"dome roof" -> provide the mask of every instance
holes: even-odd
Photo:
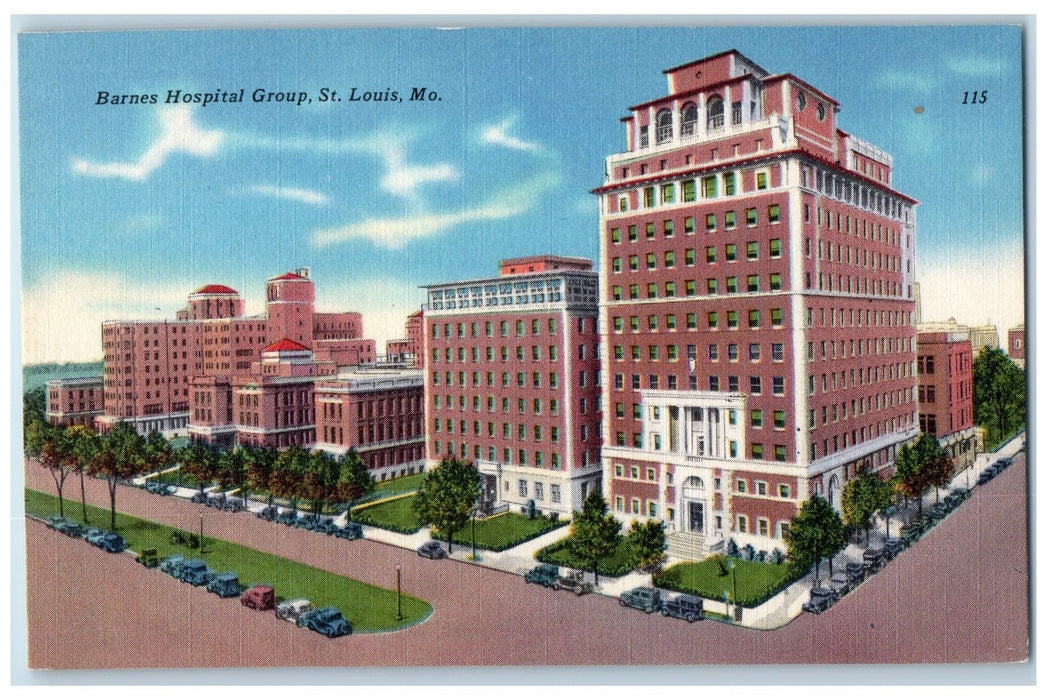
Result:
[[[203,294],[207,295],[214,294],[230,294],[239,295],[236,290],[224,285],[216,284],[209,284],[195,291],[194,294]]]
[[[266,347],[263,351],[267,353],[272,352],[303,351],[309,351],[309,348],[296,342],[286,338],[284,338]]]

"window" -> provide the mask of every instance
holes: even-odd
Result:
[[[655,191],[653,187],[645,187],[642,192],[643,200],[643,206],[649,208],[654,206],[655,202]]]
[[[784,347],[783,343],[772,343],[772,360],[776,362],[783,362],[783,351]]]
[[[774,445],[774,457],[775,461],[782,462],[786,462],[786,447],[783,445]]]
[[[768,188],[768,178],[766,172],[757,172],[756,175],[756,188],[759,190],[763,190]]]
[[[673,134],[672,113],[669,109],[663,109],[658,112],[656,116],[656,143],[661,144],[670,141]]]
[[[758,518],[758,534],[765,537],[769,535],[769,523],[767,519],[763,518]]]
[[[758,222],[758,216],[756,208],[750,208],[745,210],[746,220],[746,225],[749,227],[755,227]]]
[[[737,375],[728,375],[728,391],[734,393],[739,392],[739,381]]]
[[[785,484],[778,484],[778,497],[787,499],[791,497],[791,489],[789,485]]]
[[[518,495],[521,497],[526,497],[528,494],[527,480],[521,479],[518,482]],[[523,462],[523,460],[520,461]]]
[[[634,242],[638,240],[638,227],[635,225],[630,225],[628,228],[628,239],[630,242]]]
[[[717,222],[715,214],[708,214],[706,217],[706,228],[708,232],[715,231]]]
[[[669,298],[675,298],[676,294],[676,289],[675,282],[665,282],[665,296]]]
[[[737,257],[737,245],[732,243],[725,246],[725,260],[729,262],[735,261]]]
[[[717,279],[711,278],[707,280],[707,293],[714,296],[717,292]]]
[[[737,311],[731,310],[726,312],[727,324],[728,329],[738,329],[738,316]]]
[[[687,330],[697,330],[697,313],[693,312],[688,312],[686,318]]]
[[[774,424],[775,429],[784,429],[785,427],[786,419],[785,410],[774,410],[773,414]]]
[[[771,258],[780,258],[782,254],[782,244],[781,239],[776,238],[769,241],[769,253]]]
[[[761,377],[757,376],[750,376],[750,393],[754,395],[760,395],[762,387]]]
[[[653,240],[655,237],[655,224],[652,222],[647,222],[645,227],[645,231],[647,240]]]
[[[768,221],[772,224],[776,224],[780,222],[780,205],[775,204],[768,207]]]
[[[687,180],[682,183],[683,193],[682,197],[684,202],[694,202],[696,199],[696,184],[694,180]]]
[[[687,216],[684,221],[685,235],[693,235],[695,231],[695,220],[693,216]]]
[[[675,253],[671,251],[667,251],[664,255],[664,264],[666,268],[671,268],[675,266]]]
[[[707,318],[708,322],[708,329],[718,329],[718,313],[714,311],[715,312],[708,312]]]
[[[727,346],[727,356],[729,361],[733,362],[737,362],[739,358],[738,349],[738,345],[735,343],[729,343]]]
[[[754,409],[751,412],[750,420],[751,418],[751,425],[756,428],[762,427],[763,423],[763,414],[762,410]]]
[[[710,344],[708,347],[708,356],[710,361],[718,361],[718,345],[714,344]]]
[[[714,198],[717,194],[717,179],[714,177],[706,177],[702,179],[702,185],[704,197],[709,198]]]
[[[613,244],[620,244],[621,240],[621,232],[619,228],[613,228],[611,231],[611,238]]]
[[[741,478],[736,481],[736,493],[747,493],[747,482]]]
[[[727,230],[732,230],[736,228],[736,216],[734,211],[726,211],[724,217],[724,225]]]
[[[673,220],[663,220],[663,233],[664,237],[668,238],[672,238],[674,235],[674,230],[675,228]]]
[[[762,481],[755,481],[756,493],[762,496],[766,496],[768,492],[767,483]]]
[[[737,515],[737,531],[743,533],[748,532],[748,521],[746,515]]]
[[[782,288],[782,275],[779,273],[770,273],[770,289],[773,291],[780,291]]]
[[[748,318],[749,324],[749,328],[756,329],[760,327],[760,314],[759,310],[749,310]]]
[[[710,246],[706,248],[706,259],[707,263],[715,263],[717,258],[716,257],[716,250],[715,246]]]
[[[674,203],[675,199],[675,188],[672,183],[662,184],[661,193],[662,202],[666,204]]]
[[[773,327],[781,327],[783,323],[783,314],[780,308],[771,309],[771,323]]]
[[[726,283],[725,287],[728,294],[734,294],[738,292],[738,285],[736,277],[731,276],[731,277],[726,278]]]
[[[648,270],[652,270],[656,268],[656,255],[653,253],[648,253],[646,257],[646,264]]]
[[[764,453],[763,449],[763,445],[759,443],[755,443],[751,445],[751,457],[754,459],[763,459]]]
[[[774,376],[772,379],[772,384],[773,394],[776,396],[784,396],[784,376]]]
[[[748,260],[757,260],[759,256],[759,249],[758,242],[754,241],[749,241],[746,245],[746,252]]]
[[[735,173],[731,172],[729,173],[723,173],[724,195],[730,196],[735,194]]]
[[[749,359],[752,361],[759,361],[761,353],[761,347],[759,343],[749,343]]]
[[[754,292],[759,292],[759,275],[747,275],[747,291],[751,293]]]

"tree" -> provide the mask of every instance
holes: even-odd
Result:
[[[23,427],[27,427],[31,423],[37,421],[42,422],[46,424],[46,395],[43,387],[38,387],[23,394]]]
[[[209,483],[216,479],[218,472],[218,460],[219,456],[212,446],[203,442],[195,442],[182,450],[181,457],[181,468],[184,473],[198,483],[201,495]]]
[[[102,442],[101,438],[91,426],[78,425],[69,427],[67,431],[75,458],[74,469],[78,472],[81,489],[82,517],[85,525],[89,522],[86,507],[85,475],[90,471],[90,466],[101,448]]]
[[[299,446],[294,445],[279,453],[276,460],[276,467],[270,478],[270,484],[276,497],[290,500],[292,508],[296,510],[299,498],[305,497],[304,478],[308,470],[309,453]]]
[[[817,578],[819,574],[820,560],[829,558],[830,576],[832,572],[832,556],[846,544],[843,522],[829,503],[819,495],[815,495],[803,504],[799,512],[792,520],[785,538],[788,548],[788,558],[796,574],[805,572],[814,564]]]
[[[339,479],[336,486],[336,497],[346,503],[351,504],[364,496],[373,492],[376,486],[373,476],[355,450],[351,449],[342,456],[339,463],[340,471]]]
[[[849,481],[843,489],[841,503],[844,523],[855,528],[864,529],[866,536],[866,545],[869,541],[869,533],[872,523],[872,517],[878,512],[884,511],[891,503],[891,486],[877,476],[867,471],[863,467],[857,476]]]
[[[999,348],[987,348],[982,350],[973,364],[973,398],[975,422],[987,428],[990,445],[1001,440],[1026,422],[1026,385],[1024,372]]]
[[[257,491],[263,491],[269,493],[267,505],[271,506],[273,496],[269,482],[275,467],[277,456],[276,452],[269,448],[250,446],[244,446],[246,476],[251,488]]]
[[[951,465],[949,475],[945,479],[935,466],[940,459],[949,460],[934,437],[925,434],[920,437],[912,448],[904,444],[896,458],[895,488],[907,499],[916,499],[918,504],[918,515],[922,519],[922,498],[928,488],[938,483],[945,484],[951,477]]]
[[[594,582],[598,585],[598,566],[599,560],[613,554],[622,540],[620,521],[612,515],[608,514],[608,505],[598,490],[592,490],[586,498],[580,512],[576,511],[573,518],[567,543],[568,551],[575,557],[588,565],[594,576]]]
[[[943,452],[932,459],[925,467],[928,472],[928,480],[931,486],[935,487],[936,504],[940,502],[940,489],[948,485],[952,479],[955,469],[953,461],[946,453]]]
[[[422,485],[415,498],[414,509],[419,521],[423,524],[432,526],[446,537],[449,553],[452,549],[452,539],[455,532],[463,528],[468,521],[478,501],[480,494],[480,481],[478,469],[470,462],[462,461],[450,456],[445,458],[434,468],[426,472]]]
[[[160,473],[169,467],[173,458],[173,451],[169,442],[160,432],[153,430],[147,437],[145,443],[145,456],[146,466],[151,473]]]
[[[45,424],[37,423],[33,431],[39,433],[33,437],[34,442],[39,438],[39,461],[50,473],[56,485],[56,492],[59,502],[59,513],[64,517],[64,500],[63,495],[64,483],[72,469],[73,458],[68,439],[62,429]]]
[[[638,560],[638,567],[648,573],[660,571],[662,566],[666,559],[665,552],[667,548],[665,533],[665,524],[660,521],[650,520],[642,523],[634,520],[626,537],[626,541]]]
[[[103,437],[101,450],[95,455],[90,467],[92,474],[106,480],[109,490],[111,509],[111,517],[110,528],[115,530],[116,490],[120,480],[133,477],[141,473],[145,467],[145,442],[129,423],[119,422]]]

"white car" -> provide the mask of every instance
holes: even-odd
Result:
[[[279,604],[275,607],[275,614],[277,618],[293,621],[297,621],[301,615],[314,609],[314,607],[309,600],[303,599],[295,599],[297,600],[286,601]]]

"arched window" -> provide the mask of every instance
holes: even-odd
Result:
[[[656,143],[659,144],[667,142],[671,140],[673,131],[672,122],[672,115],[671,111],[667,109],[663,109],[658,112],[656,116]]]
[[[724,103],[722,98],[718,96],[712,96],[707,103],[707,128],[711,130],[723,128],[724,124]]]
[[[696,131],[697,118],[697,108],[696,104],[692,102],[687,102],[683,107],[682,112],[681,135],[686,136],[694,135]]]

